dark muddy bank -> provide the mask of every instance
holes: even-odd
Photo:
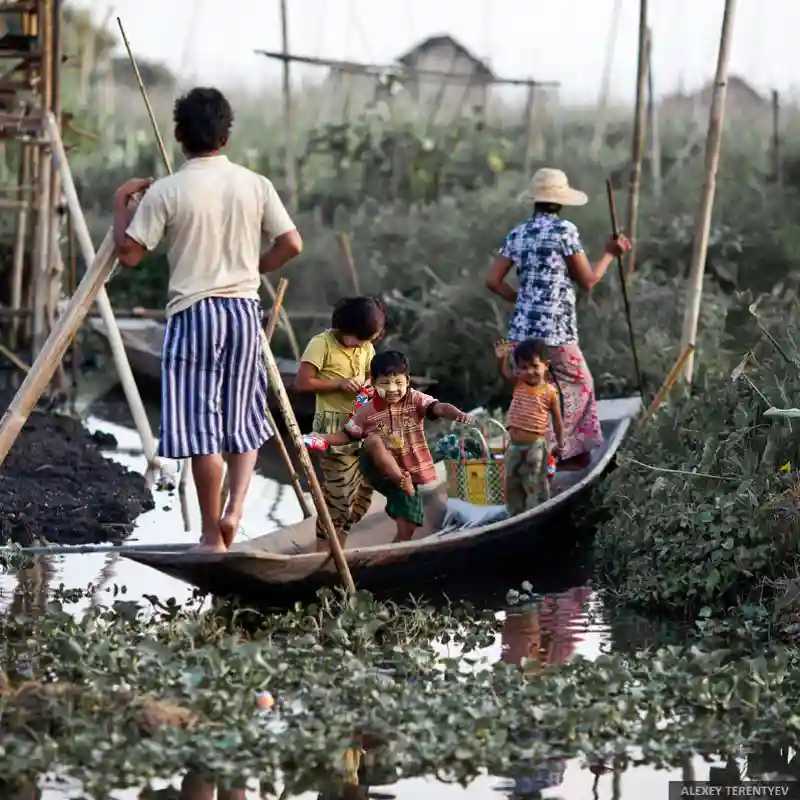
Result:
[[[37,539],[52,543],[83,544],[121,541],[130,534],[135,519],[141,514],[154,508],[153,498],[142,476],[104,457],[101,453],[116,448],[115,437],[102,434],[91,435],[77,420],[39,408],[33,412],[0,470],[0,544],[16,543],[27,547]],[[0,408],[6,409],[14,394],[11,389],[0,389]]]

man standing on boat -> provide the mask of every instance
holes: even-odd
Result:
[[[133,178],[116,191],[114,232],[120,264],[134,268],[165,239],[169,266],[167,322],[162,351],[162,418],[159,456],[170,459],[190,458],[202,519],[202,536],[198,549],[224,553],[230,546],[238,528],[259,448],[273,435],[266,417],[268,379],[262,357],[260,332],[262,316],[259,294],[260,274],[276,271],[302,251],[302,240],[270,180],[232,162],[220,152],[228,142],[233,120],[232,108],[223,94],[214,88],[195,88],[176,101],[174,109],[174,134],[188,160],[175,174],[158,180]],[[225,461],[229,470],[229,499],[223,514],[220,500]],[[146,191],[132,218],[127,206],[132,196]],[[262,233],[271,238],[272,246],[261,252]]]

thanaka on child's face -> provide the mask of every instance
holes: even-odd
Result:
[[[531,385],[538,385],[544,382],[548,366],[547,362],[543,360],[540,357],[536,356],[528,361],[518,361],[516,367],[516,374],[519,379]]]
[[[373,379],[373,384],[376,392],[387,404],[392,405],[400,402],[405,396],[409,387],[409,381],[408,376],[401,374],[399,375],[389,375],[383,376]]]

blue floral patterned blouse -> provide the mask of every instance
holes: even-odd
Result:
[[[541,340],[550,346],[560,346],[578,342],[574,287],[567,268],[566,258],[583,250],[578,231],[574,224],[551,213],[538,212],[508,234],[498,254],[511,260],[516,268],[519,286],[516,304],[509,327],[508,338],[514,342],[532,338]]]

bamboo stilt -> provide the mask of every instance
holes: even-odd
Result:
[[[48,293],[49,258],[51,239],[51,203],[50,199],[51,179],[51,165],[49,156],[41,149],[37,154],[39,161],[39,197],[35,235],[35,243],[33,265],[33,273],[31,281],[31,304],[33,309],[32,330],[32,345],[34,353],[38,353],[42,348],[47,335],[46,318],[46,304]]]
[[[286,187],[288,198],[288,205],[294,213],[297,209],[297,183],[296,164],[294,156],[294,137],[293,114],[291,91],[290,64],[288,57],[283,59],[282,83],[284,118]],[[288,12],[286,0],[280,0],[282,48],[284,56],[288,56],[289,49],[288,32]]]
[[[18,199],[21,204],[18,213],[13,250],[11,293],[11,307],[15,310],[22,309],[22,298],[26,248],[28,229],[29,207],[31,172],[31,161],[35,151],[23,141],[20,146],[19,184]],[[14,318],[11,323],[9,343],[12,348],[17,346],[19,335],[19,318]]]
[[[724,9],[714,89],[709,117],[705,164],[705,176],[696,226],[689,275],[682,341],[682,349],[696,342],[702,295],[702,290],[713,207],[724,119],[731,43],[737,0],[726,0]],[[687,385],[691,384],[693,374],[694,352],[687,358],[684,369],[684,378]]]
[[[782,167],[780,149],[780,98],[778,90],[772,90],[772,141],[771,150],[773,179],[779,186],[782,182]]]
[[[647,16],[647,0],[640,0],[639,36],[636,99],[628,204],[627,234],[631,242],[631,249],[628,255],[626,273],[629,277],[634,272],[637,243],[638,211],[640,193],[646,117],[646,88],[648,39]]]
[[[657,100],[655,96],[655,88],[653,70],[653,42],[652,31],[648,29],[647,68],[647,87],[648,111],[650,138],[650,161],[654,196],[659,199],[662,194],[661,142]]]
[[[111,304],[104,286],[96,294],[95,300],[101,315],[117,372],[136,428],[142,442],[142,447],[148,462],[148,469],[157,469],[160,463],[157,454],[157,444],[126,353],[124,343]],[[52,142],[52,155],[56,170],[59,174],[79,246],[86,264],[92,263],[96,256],[91,236],[80,202],[54,115],[47,114],[47,130]]]
[[[344,231],[337,234],[337,239],[348,269],[355,294],[360,296],[360,284],[357,269],[350,244],[349,235]]]
[[[525,140],[523,160],[523,172],[525,176],[529,175],[533,156],[534,145],[533,138],[534,116],[535,92],[535,86],[532,82],[528,87],[524,113],[525,117],[524,123],[525,133]]]
[[[648,421],[659,407],[676,382],[689,356],[695,351],[695,344],[689,344],[684,348],[659,389],[650,405],[642,415],[640,420],[642,424]]]
[[[188,477],[191,464],[191,459],[186,459],[183,465],[178,486],[178,493],[181,512],[185,532],[191,532],[191,519],[187,494]]]
[[[601,80],[596,116],[596,121],[590,146],[591,159],[596,160],[600,154],[604,139],[608,110],[611,75],[622,7],[622,0],[614,0],[609,35],[606,48],[606,53]]]
[[[75,292],[78,284],[77,277],[77,262],[75,246],[75,238],[74,225],[71,213],[68,213],[67,226],[67,264],[69,275],[68,296],[72,296]],[[72,383],[73,387],[77,386],[80,377],[81,357],[79,342],[79,336],[73,340],[71,356],[72,376]],[[73,395],[73,402],[75,399],[75,395]]]

